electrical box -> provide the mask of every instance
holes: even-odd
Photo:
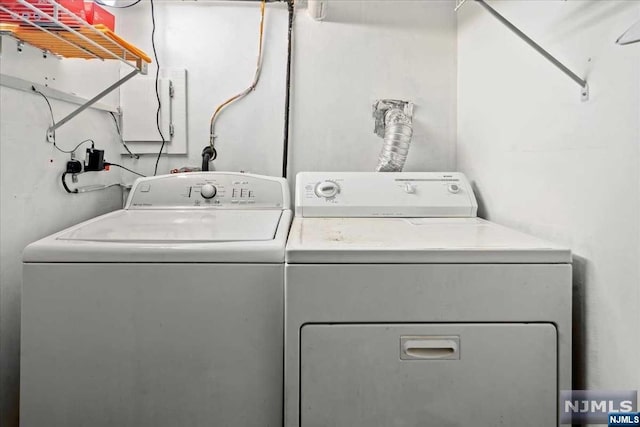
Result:
[[[122,112],[122,137],[132,151],[140,154],[151,153],[157,153],[164,138],[165,144],[164,152],[171,154],[187,154],[187,142],[186,69],[172,69],[170,70],[161,70],[158,82],[158,94],[160,99],[161,107],[158,115],[158,102],[156,94],[156,82],[154,73],[144,77],[140,76],[120,88],[120,101]]]

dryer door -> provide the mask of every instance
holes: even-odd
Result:
[[[388,324],[347,325],[304,325],[301,335],[301,427],[341,426],[348,427],[417,427],[521,426],[540,427],[557,426],[557,334],[552,324]]]

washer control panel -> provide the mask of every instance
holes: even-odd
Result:
[[[289,189],[285,179],[241,173],[221,172],[195,172],[159,176],[139,179],[134,183],[126,204],[125,209],[181,209],[190,208],[251,209],[289,209]]]
[[[477,203],[472,189],[466,177],[460,173],[424,172],[405,172],[391,173],[369,172],[301,172],[296,177],[296,215],[304,217],[475,217],[477,213]]]

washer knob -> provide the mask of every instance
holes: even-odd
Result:
[[[460,188],[458,184],[450,184],[448,187],[449,192],[454,193],[454,194],[459,192],[460,190]]]
[[[319,197],[327,198],[331,198],[335,196],[339,193],[340,189],[339,185],[332,181],[323,181],[316,185],[315,190],[315,194]]]
[[[214,197],[217,193],[217,189],[214,185],[210,184],[206,184],[201,187],[201,196],[206,199],[210,199]]]

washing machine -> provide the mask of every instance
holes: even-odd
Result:
[[[461,173],[368,173],[312,172],[297,175],[295,213],[286,249],[285,284],[285,427],[476,427],[510,426],[549,427],[558,425],[558,390],[571,388],[571,254],[568,249],[478,218],[476,198],[468,181]]]
[[[28,246],[24,252],[24,274],[22,295],[21,388],[21,426],[136,426],[231,426],[280,427],[282,422],[284,248],[291,220],[288,185],[284,179],[237,173],[210,172],[169,175],[136,180],[124,208],[77,225]]]

